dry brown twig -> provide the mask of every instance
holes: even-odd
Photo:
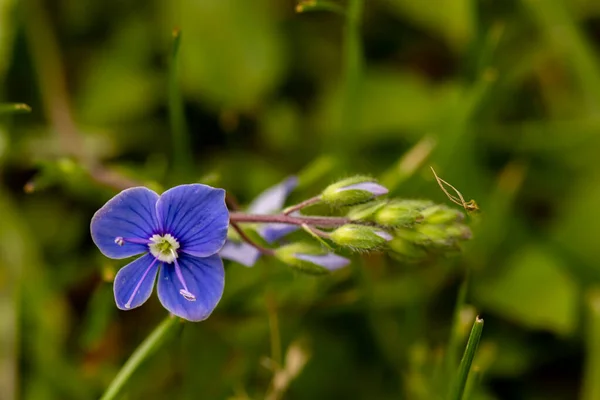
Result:
[[[463,207],[466,211],[470,212],[474,212],[479,210],[477,203],[473,199],[467,202],[464,199],[461,193],[453,186],[438,176],[433,168],[434,167],[430,167],[435,177],[438,184],[442,190],[452,202]],[[455,195],[450,194],[444,185],[452,189],[457,194]]]

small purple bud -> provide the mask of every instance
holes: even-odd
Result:
[[[331,271],[337,270],[346,266],[350,263],[350,260],[346,258],[333,253],[321,254],[320,255],[310,254],[296,253],[295,256],[298,259],[312,263],[323,267]]]
[[[374,233],[385,240],[388,241],[392,240],[393,236],[387,232],[386,231],[376,230],[375,229]]]
[[[253,246],[245,242],[236,242],[228,240],[220,251],[219,254],[222,258],[237,262],[247,267],[252,267],[256,262],[261,255],[260,251]]]
[[[328,186],[321,194],[322,201],[331,205],[345,206],[363,203],[373,200],[374,198],[388,193],[388,189],[377,183],[372,177],[358,176],[354,176],[337,182]]]
[[[281,247],[275,251],[275,256],[282,261],[301,272],[313,275],[321,275],[345,267],[351,261],[336,254],[324,252],[320,247],[307,243],[291,243],[291,244]]]
[[[386,194],[389,192],[387,188],[375,182],[362,182],[360,183],[353,184],[337,189],[337,193],[338,192],[349,190],[358,190],[367,191],[374,195],[374,196],[378,196]]]

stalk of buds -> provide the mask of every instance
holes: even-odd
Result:
[[[260,252],[270,254],[299,271],[314,275],[321,274],[341,268],[351,261],[334,253],[338,249],[344,248],[354,251],[385,251],[394,257],[409,261],[420,261],[434,254],[449,253],[457,250],[461,242],[470,238],[471,232],[464,222],[464,215],[460,211],[426,200],[400,199],[386,199],[384,195],[388,194],[388,190],[373,178],[361,175],[343,179],[328,186],[318,195],[286,208],[278,214],[256,216],[231,214],[232,223],[243,222],[266,223],[256,232],[271,244],[270,236],[264,234],[275,229],[279,233],[274,243],[295,230],[286,227],[301,227],[322,245],[300,242],[295,242],[275,248],[266,248],[235,245],[233,236],[230,245],[226,244],[221,256],[235,260],[243,259],[236,252],[245,251],[243,260],[257,260]],[[268,205],[258,204],[265,199],[276,205],[275,209],[282,210],[286,195],[295,187],[297,180],[288,179],[279,185],[268,190],[251,204],[253,209],[260,210],[274,209]],[[317,204],[326,204],[332,209],[343,209],[346,215],[341,217],[320,216],[308,216],[302,213],[307,208]]]

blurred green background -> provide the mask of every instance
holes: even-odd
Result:
[[[306,364],[285,383],[285,399],[439,399],[447,374],[447,343],[453,332],[463,340],[476,313],[486,320],[477,362],[482,378],[472,399],[600,399],[600,162],[600,2],[592,0],[366,0],[355,25],[333,12],[295,13],[295,0],[20,0],[0,0],[0,101],[31,105],[31,113],[0,113],[0,399],[98,399],[131,352],[167,314],[154,295],[145,306],[128,313],[115,309],[110,279],[123,263],[104,258],[90,240],[89,221],[94,212],[121,188],[140,182],[159,190],[180,182],[198,181],[225,188],[243,204],[288,175],[301,173],[302,184],[290,200],[298,201],[318,193],[329,182],[356,172],[380,177],[395,195],[449,203],[433,178],[429,165],[481,207],[481,213],[471,220],[474,236],[460,255],[411,265],[381,254],[355,255],[352,267],[322,279],[298,275],[274,260],[263,259],[252,269],[228,263],[225,297],[207,322],[181,324],[125,385],[124,399],[262,399],[273,381],[273,361]],[[190,142],[174,137],[182,121],[169,119],[169,98],[180,88],[182,105]],[[453,324],[454,303],[467,269],[472,279],[461,323]],[[171,75],[173,28],[181,29],[177,76]],[[174,142],[191,151],[192,161],[174,150]],[[339,1],[340,6],[353,8],[360,0]]]

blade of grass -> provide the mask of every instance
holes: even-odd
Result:
[[[478,365],[474,365],[468,378],[462,400],[469,400],[474,398],[473,396],[478,385],[481,380],[482,372]]]
[[[427,136],[418,141],[415,145],[402,155],[400,159],[388,170],[381,176],[380,182],[392,192],[398,189],[400,185],[413,176],[416,171],[422,166],[429,157],[436,145],[436,141],[432,138]]]
[[[580,88],[586,97],[587,103],[592,111],[597,111],[600,106],[600,67],[592,45],[586,37],[577,23],[574,16],[567,6],[567,2],[562,0],[550,0],[544,1],[522,0],[540,28],[546,36],[549,43],[555,49],[561,52],[561,59],[572,66],[574,78],[579,80]]]
[[[473,360],[475,356],[482,334],[484,322],[482,318],[476,317],[461,361],[459,367],[458,372],[454,380],[450,393],[449,400],[461,400],[463,396]]]
[[[359,103],[358,102],[363,70],[363,49],[360,30],[364,5],[364,0],[349,0],[346,12],[346,19],[344,31],[343,65],[344,67],[344,92],[342,110],[342,118],[340,129],[335,136],[335,140],[342,140],[345,135],[352,136],[352,132],[356,130]],[[341,149],[344,146],[336,146]]]
[[[460,287],[454,311],[453,320],[445,360],[445,368],[446,376],[448,377],[452,376],[452,372],[458,367],[458,356],[460,351],[461,341],[461,327],[462,323],[461,318],[461,313],[466,303],[466,299],[468,290],[468,273]]]
[[[600,290],[596,289],[589,294],[587,302],[588,313],[586,335],[586,358],[584,371],[583,384],[581,395],[581,400],[591,400],[600,398]]]
[[[181,94],[179,82],[179,57],[178,57],[181,39],[181,32],[178,28],[173,31],[172,51],[169,65],[168,84],[168,92],[169,94],[168,105],[170,124],[173,141],[173,164],[174,176],[179,180],[186,181],[186,176],[190,174],[190,169],[192,165],[192,159],[188,128],[186,123],[183,100]]]

